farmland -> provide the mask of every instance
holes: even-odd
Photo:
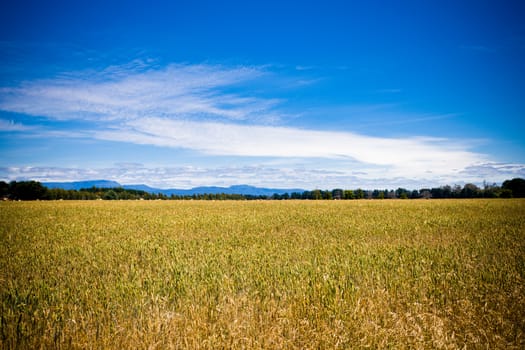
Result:
[[[473,200],[307,201],[131,201],[0,202],[0,348],[178,348],[295,348],[299,349],[336,348],[525,348],[525,199]]]

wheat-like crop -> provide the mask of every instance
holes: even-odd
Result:
[[[305,349],[344,348],[525,348],[525,200],[460,200],[364,201],[246,201],[28,202],[0,202],[0,348],[164,349],[269,348]]]

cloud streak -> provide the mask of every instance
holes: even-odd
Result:
[[[333,172],[330,178],[334,180],[355,180],[355,172],[366,172],[368,177],[396,179],[449,179],[462,174],[470,174],[471,170],[490,162],[487,156],[471,151],[472,143],[441,138],[420,137],[400,138],[374,137],[357,133],[295,128],[286,125],[285,100],[268,96],[253,88],[272,75],[265,67],[227,67],[216,65],[194,65],[174,64],[158,69],[139,62],[122,67],[114,66],[99,72],[81,72],[65,74],[54,79],[30,81],[14,87],[0,88],[0,110],[42,117],[57,122],[87,122],[91,129],[71,130],[69,134],[101,140],[150,145],[175,149],[189,149],[206,155],[249,158],[310,159],[328,159],[334,169],[339,167],[344,175]],[[281,179],[288,172],[294,181],[301,183],[300,175],[314,182],[322,179],[311,175],[313,168],[302,174],[300,170],[281,167]],[[0,119],[0,130],[36,132],[28,126]],[[233,168],[228,168],[231,174],[237,174],[237,183],[244,178]],[[201,184],[208,184],[212,180],[204,177]],[[134,179],[119,174],[128,183]],[[141,167],[133,167],[129,172],[138,172]],[[489,169],[485,165],[484,172],[495,171],[493,167]],[[181,179],[172,178],[173,183],[179,183]],[[45,135],[53,135],[53,131],[47,130]],[[274,175],[263,173],[270,178]],[[116,172],[105,169],[111,174]]]
[[[5,131],[9,132],[16,131],[27,131],[32,130],[35,128],[28,126],[24,125],[20,123],[17,123],[12,120],[10,120],[0,119],[0,131]]]
[[[101,132],[96,135],[102,139],[177,148],[187,148],[213,155],[223,155],[249,157],[276,157],[349,159],[362,163],[389,167],[393,175],[419,175],[431,172],[443,173],[446,168],[448,172],[487,160],[484,156],[464,150],[465,145],[444,139],[414,137],[402,139],[373,137],[347,132],[338,132],[307,130],[294,128],[270,126],[239,125],[213,122],[200,122],[171,120],[160,118],[144,118],[127,123],[125,128],[117,130]]]
[[[111,67],[101,72],[87,72],[68,74],[55,79],[26,82],[17,87],[5,87],[0,90],[0,109],[35,116],[43,116],[58,120],[80,120],[103,121],[126,120],[149,116],[166,116],[176,118],[200,118],[205,117],[232,120],[263,119],[279,101],[275,99],[262,99],[224,91],[263,76],[265,72],[260,68],[241,67],[225,68],[220,66],[198,65],[171,65],[163,69],[158,70],[139,68],[132,69],[117,67]]]
[[[66,181],[75,181],[99,179],[104,179],[116,181],[122,184],[146,184],[153,187],[162,188],[176,188],[185,189],[201,186],[228,186],[242,184],[247,184],[263,187],[297,188],[312,189],[316,188],[329,189],[340,187],[351,189],[360,187],[366,189],[394,189],[400,187],[411,189],[418,189],[430,186],[431,178],[416,178],[392,177],[378,169],[368,169],[370,173],[357,172],[350,169],[326,169],[297,167],[291,165],[287,167],[276,167],[260,165],[256,166],[228,167],[195,167],[191,166],[175,167],[148,167],[138,164],[116,164],[112,167],[102,168],[33,167],[0,167],[0,180],[9,181],[35,180],[43,182]],[[461,181],[453,177],[441,177],[439,182],[432,186],[460,184],[471,182],[481,185],[483,178],[479,178],[477,166],[492,174],[483,174],[500,183],[506,179],[517,177],[525,177],[525,165],[494,163],[485,163],[463,170]]]

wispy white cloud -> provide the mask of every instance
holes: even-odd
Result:
[[[398,104],[393,103],[389,104],[360,104],[336,106],[325,106],[310,108],[304,113],[311,118],[322,118],[322,116],[334,116],[342,121],[351,118],[354,129],[366,129],[371,127],[386,126],[398,125],[419,124],[460,117],[461,115],[457,113],[429,113],[398,111],[403,107]]]
[[[197,167],[193,166],[173,167],[148,167],[138,164],[116,164],[112,167],[104,168],[30,167],[8,167],[0,168],[0,180],[7,181],[37,180],[43,182],[66,181],[77,181],[99,179],[104,179],[116,181],[122,184],[144,184],[159,188],[178,188],[185,189],[201,186],[228,186],[242,184],[248,184],[261,187],[294,188],[315,189],[313,188],[330,189],[340,187],[351,189],[360,187],[366,189],[394,189],[400,187],[411,189],[418,189],[431,186],[462,184],[470,182],[480,185],[485,181],[500,183],[505,180],[515,177],[525,177],[525,164],[498,164],[488,163],[476,165],[483,168],[492,168],[491,174],[479,174],[477,169],[468,169],[463,172],[460,180],[456,177],[441,176],[437,182],[435,178],[426,177],[413,178],[391,176],[377,169],[369,169],[370,173],[365,173],[348,169],[305,168],[292,166],[284,167],[276,167],[259,165],[236,167],[231,166],[219,167]]]
[[[347,132],[338,132],[307,130],[286,127],[243,125],[209,122],[180,121],[161,118],[143,118],[129,122],[122,129],[97,133],[97,137],[108,140],[128,142],[178,148],[188,148],[214,155],[224,155],[250,157],[279,157],[351,159],[364,164],[372,164],[387,167],[393,175],[421,175],[429,172],[442,173],[450,173],[487,159],[482,155],[467,151],[465,144],[444,139],[418,137],[398,139],[373,137]]]
[[[516,177],[525,177],[525,164],[507,163],[500,163],[491,162],[487,163],[481,163],[466,167],[461,171],[461,175],[462,175],[468,178],[472,178],[477,179],[482,178],[486,179],[499,178],[505,177],[504,178],[508,179]]]
[[[15,122],[11,120],[0,119],[0,131],[7,131],[11,132],[12,131],[26,131],[33,130],[34,128],[30,126],[24,125],[20,123]]]
[[[314,66],[306,66],[302,65],[299,65],[295,66],[295,68],[297,71],[306,71],[311,70],[315,68]]]
[[[480,164],[489,164],[488,156],[471,151],[473,144],[468,140],[463,141],[419,136],[400,138],[370,136],[353,132],[324,131],[286,126],[285,100],[267,96],[248,86],[256,85],[272,73],[261,67],[228,67],[216,65],[173,64],[166,67],[157,67],[138,61],[125,66],[113,66],[99,72],[75,72],[62,75],[54,79],[30,81],[14,87],[0,88],[0,110],[44,117],[50,120],[90,122],[91,129],[73,130],[45,130],[46,135],[70,136],[192,150],[205,154],[246,158],[299,159],[329,159],[330,175],[314,175],[319,168],[308,166],[301,172],[301,167],[292,168],[281,165],[278,171],[259,175],[285,182],[290,180],[315,186],[317,180],[335,184],[337,181],[361,179],[388,179],[401,182],[409,179],[443,181],[472,172]],[[213,171],[209,178],[186,171],[181,172],[206,184],[233,176],[236,183],[243,182],[245,172],[237,172],[230,166],[225,173]],[[146,175],[149,170],[138,166],[114,168],[119,170],[104,169],[109,175],[124,179],[126,183],[133,182],[132,174]],[[0,130],[25,130],[22,124],[0,120]],[[166,176],[173,184],[180,183],[181,177]],[[424,115],[423,120],[441,118],[445,116]],[[84,178],[77,168],[70,174]],[[401,122],[413,121],[414,116],[409,116]],[[19,174],[25,174],[23,168],[18,168]],[[50,173],[41,168],[44,177]],[[88,174],[92,179],[97,171]],[[128,173],[118,172],[126,168]]]
[[[298,187],[310,188],[312,182],[326,183],[326,179],[332,176],[343,177],[343,174],[336,172],[286,168],[287,169],[259,166],[229,167],[220,167],[214,168],[189,166],[179,167],[154,167],[150,168],[134,165],[128,167],[117,163],[114,167],[106,168],[73,168],[51,167],[12,167],[0,168],[0,180],[24,180],[31,179],[43,182],[89,180],[102,178],[115,181],[124,184],[146,184],[150,186],[161,188],[181,188],[185,189],[200,186],[227,186],[239,184],[248,184],[257,186],[274,187],[277,183],[281,187]]]
[[[264,70],[256,67],[238,67],[228,68],[220,66],[200,65],[172,65],[159,70],[150,69],[142,65],[134,64],[130,67],[110,67],[100,72],[69,73],[55,79],[27,82],[17,87],[5,87],[0,90],[0,109],[14,112],[63,120],[77,119],[99,121],[123,120],[146,116],[167,116],[177,118],[199,118],[206,117],[231,120],[264,120],[265,114],[270,114],[273,107],[279,103],[279,99],[263,99],[225,91],[264,75]]]

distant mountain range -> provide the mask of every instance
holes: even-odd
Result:
[[[113,181],[103,180],[94,180],[90,181],[86,181],[66,182],[44,182],[41,184],[50,189],[54,189],[57,188],[67,190],[79,190],[85,188],[97,187],[98,188],[109,188],[122,187],[122,185],[117,182]]]
[[[121,187],[125,189],[141,190],[150,193],[161,193],[170,197],[172,194],[180,196],[198,194],[218,194],[222,193],[227,194],[234,194],[258,196],[270,196],[276,193],[280,194],[297,192],[301,193],[305,191],[304,189],[286,189],[264,188],[256,187],[248,185],[238,185],[227,187],[218,187],[214,186],[208,187],[197,187],[190,189],[161,189],[150,187],[144,184],[130,185],[122,185],[115,181],[101,180],[93,180],[89,181],[63,182],[44,182],[43,185],[50,189],[57,188],[68,190],[77,190],[94,187],[103,188],[116,188]]]

